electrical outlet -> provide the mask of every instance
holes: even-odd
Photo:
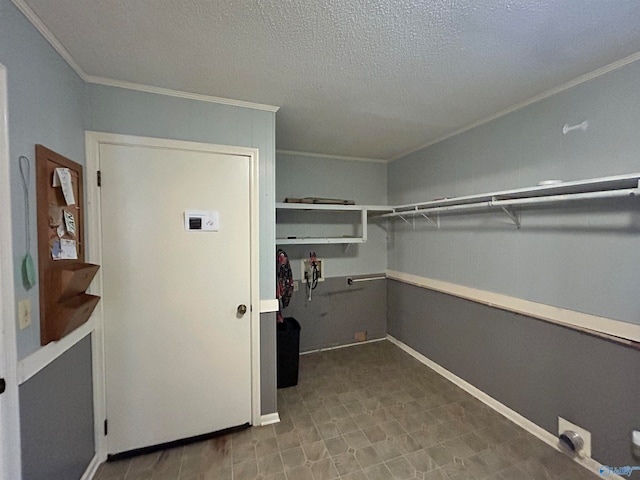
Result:
[[[633,430],[632,433],[632,456],[636,459],[640,460],[640,430]]]
[[[299,290],[299,283],[298,281],[294,281],[293,284],[293,291],[295,292]]]
[[[307,278],[311,278],[312,274],[312,270],[311,265],[308,258],[301,261],[301,283],[307,283]],[[318,274],[318,281],[321,282],[325,280],[324,271],[324,263],[322,259],[316,258]]]
[[[31,315],[31,302],[29,298],[18,301],[18,319],[19,329],[22,330],[30,326],[32,322]]]

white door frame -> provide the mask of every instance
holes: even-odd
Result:
[[[87,262],[102,265],[102,244],[100,190],[96,180],[99,167],[99,152],[101,144],[132,146],[140,146],[164,149],[175,149],[243,156],[249,158],[250,172],[250,240],[251,250],[250,267],[251,301],[250,316],[251,346],[251,424],[260,426],[260,322],[259,263],[259,207],[258,172],[258,149],[155,138],[134,136],[88,131],[85,133],[86,153],[87,230],[88,234]],[[94,417],[96,452],[99,460],[103,461],[107,455],[103,421],[106,417],[106,396],[104,346],[104,313],[101,301],[94,312],[95,323],[92,338],[94,393]],[[102,275],[100,269],[89,291],[102,297]]]
[[[20,428],[17,370],[16,319],[15,308],[14,269],[13,262],[10,163],[8,135],[7,74],[5,66],[0,63],[0,218],[4,219],[0,224],[0,311],[1,315],[0,334],[0,375],[5,379],[7,386],[0,400],[0,478],[22,479]]]

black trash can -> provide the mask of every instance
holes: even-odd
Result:
[[[277,388],[284,388],[294,386],[298,384],[299,358],[299,343],[301,326],[294,317],[285,317],[283,323],[277,323]]]

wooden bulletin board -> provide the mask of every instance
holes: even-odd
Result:
[[[58,340],[88,320],[100,298],[85,292],[100,266],[85,263],[83,173],[81,165],[40,145],[36,145],[36,170],[38,241],[38,259],[39,273],[41,345]]]

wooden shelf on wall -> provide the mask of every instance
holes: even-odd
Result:
[[[83,263],[75,263],[68,265],[64,265],[52,271],[52,285],[58,289],[57,296],[59,302],[64,302],[72,298],[85,292],[99,269],[98,265]]]
[[[101,297],[84,293],[81,293],[64,302],[59,302],[50,307],[48,311],[48,320],[41,331],[41,338],[43,344],[58,340],[74,330],[86,322],[90,317]]]
[[[84,263],[84,219],[83,174],[81,165],[40,145],[36,145],[36,162],[37,176],[36,180],[37,200],[39,288],[40,294],[40,319],[41,345],[45,345],[53,341],[57,341],[87,321],[98,303],[99,297],[85,293],[100,266]],[[63,194],[63,181],[59,180],[60,185],[54,185],[54,177],[58,168],[68,171],[68,186],[72,193],[73,201]],[[61,253],[61,246],[64,241],[66,249],[65,253]]]

